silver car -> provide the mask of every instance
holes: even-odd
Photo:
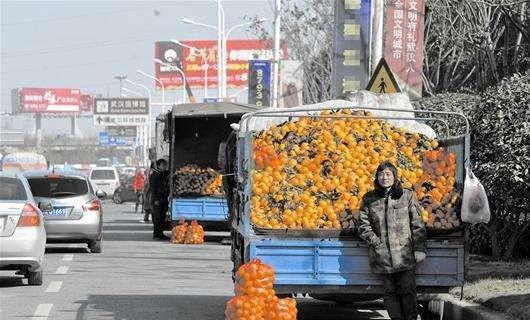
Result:
[[[27,180],[20,173],[0,172],[0,270],[18,270],[17,274],[21,274],[26,276],[30,285],[41,285],[43,281],[43,270],[44,256],[46,241],[46,234],[43,221],[43,216],[36,204],[30,190]]]
[[[91,252],[96,253],[102,252],[102,228],[103,222],[101,201],[97,196],[101,197],[105,194],[100,191],[95,193],[86,175],[82,172],[57,170],[51,170],[24,172],[36,201],[43,213],[48,242],[86,242]]]

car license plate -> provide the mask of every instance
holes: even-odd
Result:
[[[69,215],[73,207],[55,207],[51,210],[53,211],[49,211],[45,214],[48,216],[59,217],[65,217]]]

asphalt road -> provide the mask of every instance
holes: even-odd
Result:
[[[152,225],[138,222],[141,216],[134,213],[133,204],[116,205],[110,202],[104,202],[104,238],[102,254],[91,254],[83,244],[47,244],[43,286],[38,287],[28,286],[26,280],[15,276],[13,272],[0,271],[0,319],[78,320],[82,319],[157,320],[224,319],[225,304],[233,295],[233,286],[231,276],[230,246],[219,244],[225,234],[217,232],[207,232],[207,243],[200,245],[176,245],[152,240]],[[299,320],[342,319],[388,319],[387,314],[380,303],[365,303],[342,305],[305,298],[298,299]]]

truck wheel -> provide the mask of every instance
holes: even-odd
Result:
[[[101,253],[102,251],[102,241],[100,240],[90,240],[88,244],[89,250],[90,248],[91,253]]]
[[[28,284],[34,286],[38,286],[42,285],[43,281],[43,271],[41,270],[39,271],[33,271],[35,272],[29,271],[28,274]]]

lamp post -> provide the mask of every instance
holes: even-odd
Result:
[[[218,50],[221,50],[218,53],[218,97],[222,98],[226,97],[227,78],[226,77],[226,44],[228,37],[231,32],[237,28],[247,26],[252,24],[254,22],[247,22],[235,25],[230,28],[225,33],[224,18],[224,12],[221,6],[220,0],[217,0],[218,6],[218,27],[217,27],[203,23],[197,22],[193,20],[184,18],[180,20],[184,23],[205,27],[217,30],[218,34],[218,38],[220,38],[220,46],[218,41]],[[261,18],[257,21],[262,22],[266,20],[266,18]]]
[[[122,90],[128,93],[133,94],[137,96],[142,96],[142,94],[136,91],[128,89],[129,88],[123,87]]]
[[[127,75],[117,75],[113,77],[115,78],[113,79],[115,79],[119,80],[120,86],[120,95],[122,92],[123,81],[126,79],[127,79]]]
[[[171,42],[180,46],[185,47],[191,50],[194,50],[200,53],[203,59],[204,67],[204,98],[207,98],[208,92],[208,70],[209,66],[205,52],[200,50],[195,47],[190,46],[183,43],[177,40],[171,38]]]
[[[162,91],[162,103],[165,103],[165,88],[163,82],[154,76],[146,73],[141,70],[136,70],[137,73],[141,75],[149,78],[153,80],[158,83],[161,87]]]
[[[148,149],[151,148],[151,136],[152,128],[151,121],[152,123],[151,114],[151,106],[149,106],[148,111],[148,125],[147,140],[144,144],[144,157],[148,158]],[[132,85],[143,88],[148,94],[148,100],[150,104],[151,102],[151,93],[148,87],[142,84],[127,79],[124,81]],[[147,160],[145,159],[144,160],[147,162]]]
[[[186,78],[184,72],[178,67],[165,62],[159,59],[156,58],[152,60],[156,61],[155,62],[168,67],[174,69],[179,72],[183,80],[182,94],[183,98],[183,103],[187,102],[186,101]]]

